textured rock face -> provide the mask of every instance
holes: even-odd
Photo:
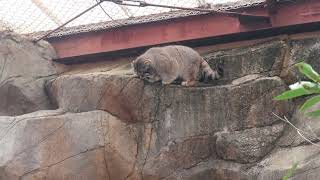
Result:
[[[255,162],[261,159],[273,149],[276,141],[283,129],[283,124],[273,126],[261,128],[254,128],[241,131],[229,132],[228,133],[224,132],[217,134],[218,136],[216,148],[217,149],[217,153],[221,158],[226,160],[230,160],[242,163],[250,163]]]
[[[291,148],[278,149],[277,151],[273,152],[271,156],[258,163],[256,167],[252,168],[251,171],[254,174],[258,174],[256,179],[261,180],[277,179],[281,179],[284,174],[290,169],[295,162],[299,163],[296,172],[295,170],[295,175],[292,179],[296,180],[300,179],[311,180],[315,180],[319,179],[319,147],[315,146],[309,146],[302,146]]]
[[[0,165],[3,170],[2,176],[12,180],[19,176],[22,179],[36,179],[37,176],[41,179],[63,179],[67,177],[74,179],[105,179],[107,174],[106,171],[104,157],[104,132],[101,126],[102,121],[110,117],[103,112],[95,111],[86,113],[72,114],[59,111],[40,111],[40,112],[14,117],[11,121],[3,130],[1,136]]]
[[[299,58],[312,59],[317,50],[316,40],[297,40],[283,41],[277,40],[253,46],[215,52],[211,51],[204,54],[211,66],[221,62],[225,69],[225,75],[222,80],[209,84],[200,83],[195,87],[182,87],[178,85],[163,86],[159,84],[151,84],[133,77],[129,62],[125,60],[104,64],[71,66],[68,72],[59,74],[62,70],[49,60],[55,55],[49,46],[35,45],[19,37],[9,36],[0,40],[0,47],[20,48],[28,47],[32,50],[10,53],[0,53],[1,57],[7,65],[3,67],[7,79],[5,85],[0,87],[0,98],[7,98],[11,101],[0,101],[0,161],[0,179],[9,180],[63,179],[154,180],[158,179],[171,180],[193,180],[204,179],[231,180],[280,179],[296,160],[300,162],[294,179],[316,179],[320,174],[318,170],[319,148],[310,145],[271,113],[289,118],[300,128],[308,132],[308,125],[312,128],[312,132],[320,135],[318,123],[299,114],[295,109],[302,102],[278,102],[271,99],[287,88],[285,83],[296,77],[296,72],[291,71],[293,65]],[[22,69],[14,60],[24,58],[31,64],[37,63],[44,68]],[[303,53],[302,47],[310,48],[313,53]],[[55,110],[35,111],[42,109],[51,109],[57,106]],[[318,142],[318,138],[310,137],[314,142]],[[7,55],[12,62],[5,60]]]
[[[109,73],[104,73],[82,74],[61,76],[55,79],[51,86],[49,91],[56,97],[59,107],[74,112],[90,111],[96,109],[102,109],[118,117],[122,120],[128,122],[151,122],[163,119],[172,120],[172,122],[165,122],[171,124],[176,131],[194,128],[194,124],[208,126],[206,132],[221,130],[226,127],[235,130],[259,126],[270,125],[278,119],[271,115],[271,111],[284,115],[289,107],[287,103],[272,101],[272,97],[283,91],[285,87],[280,78],[274,77],[263,77],[243,84],[203,87],[182,88],[174,85],[166,87],[159,85],[148,84],[146,85],[138,79],[127,76],[110,75]],[[183,127],[191,124],[185,124],[185,119],[193,123],[192,127]],[[190,135],[193,132],[186,132]],[[217,111],[225,113],[216,113]]]
[[[42,41],[39,43],[35,44],[19,36],[3,32],[0,35],[0,115],[19,115],[43,109],[50,109],[54,108],[51,104],[44,90],[44,84],[47,79],[52,78],[60,72],[50,59],[55,58],[55,53],[52,47],[46,42]]]
[[[282,67],[283,60],[286,54],[286,43],[283,41],[274,41],[274,42],[257,45],[253,47],[247,48],[240,48],[224,51],[209,53],[205,54],[204,57],[209,63],[213,67],[215,67],[217,63],[224,63],[224,69],[231,69],[233,70],[224,72],[224,76],[222,80],[228,81],[243,77],[247,75],[257,74],[269,76],[275,76],[280,74]]]
[[[299,73],[298,73],[297,69],[294,68],[294,64],[295,64],[302,61],[306,62],[312,65],[315,69],[319,71],[320,69],[319,61],[320,51],[320,41],[319,37],[314,37],[316,38],[312,38],[293,40],[288,43],[289,48],[287,54],[287,58],[285,58],[284,63],[284,67],[281,74],[284,80],[288,81],[289,83],[296,82],[300,77],[300,79],[304,79],[306,78]]]
[[[297,111],[293,116],[291,120],[295,125],[298,128],[303,131],[303,136],[314,142],[318,142],[320,140],[316,137],[320,135],[320,123],[318,118],[309,117]],[[278,142],[278,145],[282,147],[296,147],[296,146],[308,144],[308,142],[302,137],[301,137],[293,127],[289,127],[288,129],[281,138]],[[312,109],[319,109],[320,107],[319,105],[317,105]]]

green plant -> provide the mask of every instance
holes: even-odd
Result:
[[[304,75],[309,79],[312,81],[300,81],[296,83],[289,86],[290,90],[286,91],[279,95],[274,98],[276,100],[287,100],[307,95],[315,95],[307,100],[305,102],[300,108],[300,111],[304,112],[316,104],[320,102],[320,95],[315,94],[320,94],[320,76],[312,67],[312,66],[306,63],[302,62],[299,63],[295,65],[303,75]],[[307,115],[316,117],[320,116],[320,109],[310,112],[308,112]]]
[[[292,177],[298,166],[298,164],[299,163],[295,162],[292,167],[288,170],[286,174],[282,179],[283,180],[287,180],[291,177]]]

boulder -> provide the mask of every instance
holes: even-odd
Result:
[[[0,120],[0,179],[12,180],[21,179],[25,180],[42,179],[124,179],[142,179],[151,180],[171,177],[174,174],[180,174],[187,177],[209,177],[216,174],[222,177],[235,177],[242,166],[236,163],[232,164],[222,161],[215,161],[214,144],[215,140],[214,136],[207,135],[195,137],[189,137],[173,140],[166,146],[158,147],[157,131],[155,131],[156,123],[138,123],[128,124],[104,111],[94,111],[78,113],[69,113],[59,110],[41,111],[16,117],[2,116]],[[223,171],[234,173],[229,175],[223,175]],[[212,168],[211,164],[216,164]]]
[[[18,179],[63,179],[67,177],[73,179],[106,179],[107,175],[105,160],[104,143],[104,131],[101,123],[104,118],[108,118],[104,112],[95,111],[86,113],[74,114],[68,113],[58,110],[42,111],[15,117],[2,117],[0,122],[1,126],[0,149],[0,166],[1,172],[0,179],[6,177],[5,180]]]
[[[319,152],[320,154],[319,143],[318,146],[310,145],[301,146],[292,148],[281,148],[272,153],[266,158],[257,164],[256,166],[249,170],[249,174],[251,173],[256,175],[255,179],[260,180],[281,179],[288,171],[288,170],[292,168],[295,163],[298,163],[297,169],[293,173],[294,176],[289,179],[296,180],[315,180],[319,179],[320,172],[319,170],[320,164],[319,157],[320,159]]]
[[[50,96],[57,102],[58,106],[66,111],[75,112],[81,112],[99,109],[109,112],[125,122],[152,122],[157,121],[175,130],[170,132],[177,137],[183,137],[183,134],[192,135],[208,133],[226,128],[234,130],[270,125],[279,120],[272,113],[289,116],[290,112],[290,103],[282,101],[273,101],[272,98],[285,90],[285,86],[279,77],[263,77],[247,82],[241,84],[214,86],[204,86],[184,88],[177,85],[163,86],[159,84],[150,84],[131,76],[115,75],[110,72],[83,74],[65,75],[57,77],[48,87]],[[189,123],[185,123],[187,118]],[[184,132],[187,128],[189,132]]]
[[[187,180],[221,180],[254,180],[255,177],[246,173],[246,168],[247,170],[248,166],[242,164],[231,162],[224,161],[220,160],[211,160],[213,159],[206,161],[202,162],[191,168],[183,170],[173,174],[166,178],[164,179],[167,180],[182,180],[180,179]]]
[[[216,143],[216,149],[218,156],[225,160],[242,163],[252,163],[256,162],[260,160],[271,151],[275,147],[275,143],[277,139],[281,136],[283,130],[284,124],[279,124],[275,125],[261,128],[255,128],[247,129],[242,131],[228,132],[222,132],[216,135],[218,136]]]
[[[117,118],[106,123],[106,136],[108,141],[105,147],[107,153],[106,160],[111,179],[121,178],[146,179],[160,179],[168,177],[172,174],[194,167],[210,158],[218,159],[216,151],[216,133],[227,129],[236,136],[241,133],[245,134],[241,144],[239,148],[249,147],[260,148],[253,158],[244,159],[251,151],[239,151],[240,156],[235,157],[241,162],[254,162],[266,155],[273,148],[273,144],[282,132],[282,125],[271,126],[280,121],[271,112],[283,115],[290,116],[290,103],[272,101],[272,97],[284,90],[285,86],[278,77],[259,77],[246,81],[240,80],[231,85],[209,86],[204,86],[184,88],[176,85],[164,86],[157,84],[151,84],[144,82],[129,75],[117,75],[118,70],[83,74],[70,74],[60,76],[48,85],[50,95],[64,111],[76,113],[77,112],[93,111],[98,109],[108,112]],[[251,145],[246,144],[245,139],[251,135],[256,136]],[[231,148],[219,149],[220,153]],[[123,66],[121,70],[125,70],[128,66]],[[270,126],[265,128],[257,128],[262,126]]]
[[[236,48],[235,49],[209,52],[203,54],[205,61],[206,59],[211,67],[217,67],[218,64],[222,64],[223,69],[225,69],[223,77],[220,81],[225,81],[229,82],[236,79],[249,75],[256,74],[267,76],[278,76],[282,69],[283,60],[286,54],[287,46],[285,41],[276,40],[252,46]]]
[[[297,80],[302,79],[306,79],[294,66],[295,64],[300,62],[303,61],[312,65],[312,66],[318,73],[320,70],[320,66],[318,62],[319,61],[320,53],[320,38],[318,37],[311,37],[307,38],[300,38],[288,41],[288,51],[286,57],[283,62],[283,69],[281,73],[281,78],[287,82],[287,84],[291,84],[297,82]]]
[[[307,141],[318,142],[320,141],[320,122],[318,117],[312,117],[308,116],[302,112],[300,112],[297,107],[297,109],[294,113],[292,118],[290,119],[291,123],[293,123],[295,127],[301,130],[301,136],[294,127],[290,126],[288,128],[277,144],[282,147],[293,147],[301,145],[309,144],[309,142]],[[307,112],[310,111],[314,111],[320,108],[320,103],[319,103],[310,108]],[[301,104],[308,98],[302,98],[298,100],[303,102],[300,102],[296,104]],[[306,139],[307,137],[308,141]],[[299,107],[301,106],[296,106]]]
[[[56,107],[51,103],[46,94],[44,86],[46,80],[53,78],[64,69],[51,61],[56,56],[55,52],[49,43],[42,41],[38,43],[33,43],[25,38],[11,33],[1,32],[0,35],[0,115],[19,115],[39,110],[52,109]]]

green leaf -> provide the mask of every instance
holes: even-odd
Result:
[[[304,89],[306,89],[308,92],[313,93],[320,93],[320,88],[319,84],[313,83],[307,83],[309,84],[304,84],[302,85]]]
[[[302,62],[298,63],[294,66],[298,67],[299,71],[309,78],[310,79],[315,82],[320,82],[320,77],[318,73],[312,68],[312,66],[306,63]]]
[[[287,180],[291,177],[292,177],[298,166],[298,164],[296,161],[291,168],[290,168],[286,174],[282,179],[283,180]]]
[[[274,98],[276,100],[286,100],[301,96],[309,94],[311,94],[311,93],[302,87],[300,88],[299,88],[291,90],[286,91],[279,95]]]
[[[320,103],[320,95],[316,96],[315,96],[309,99],[300,107],[300,111],[304,111],[309,108],[318,103],[319,101]]]
[[[320,110],[318,110],[311,112],[307,113],[308,116],[317,117],[319,117],[320,115]]]

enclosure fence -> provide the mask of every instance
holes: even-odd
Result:
[[[9,30],[22,34],[26,34],[35,32],[52,30],[62,25],[66,22],[82,12],[98,3],[101,0],[0,0],[0,31]],[[110,1],[103,1],[103,2],[73,21],[67,24],[66,27],[105,22],[114,23],[120,23],[116,20],[124,19],[128,19],[152,14],[156,14],[176,10],[171,8],[153,7],[145,6],[147,7],[130,6],[120,5]],[[229,2],[230,3],[238,1],[236,0],[145,0],[140,2],[160,4],[158,5],[167,5],[191,8],[200,7],[204,7],[210,4]]]

